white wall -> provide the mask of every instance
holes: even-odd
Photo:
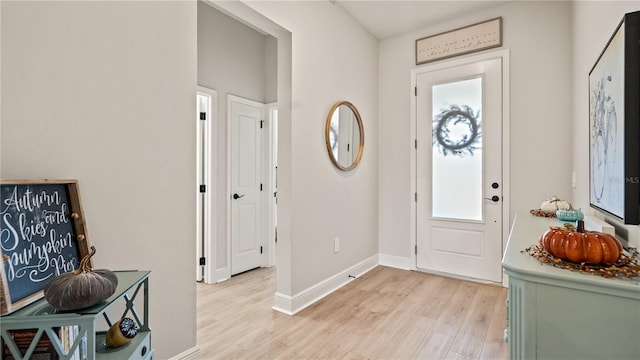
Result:
[[[510,214],[505,218],[511,221],[516,212],[525,212],[539,207],[541,202],[553,195],[570,199],[572,135],[571,108],[571,51],[570,4],[565,2],[552,2],[518,1],[487,9],[440,24],[380,41],[379,54],[379,184],[379,250],[380,254],[409,259],[411,250],[410,225],[412,195],[410,191],[410,155],[412,150],[410,104],[412,93],[410,71],[419,67],[415,65],[415,40],[424,37],[500,16],[503,17],[503,48],[510,51],[510,164]]]
[[[98,248],[94,260],[97,268],[150,270],[150,321],[156,358],[165,359],[196,345],[195,283],[193,278],[195,223],[195,166],[196,10],[195,2],[2,2],[1,49],[2,94],[1,105],[1,177],[6,178],[78,178],[86,217],[89,242]]]
[[[279,283],[279,291],[293,295],[358,263],[377,254],[377,173],[378,154],[377,93],[377,40],[362,28],[340,7],[325,1],[311,2],[272,2],[250,1],[248,5],[292,33],[292,74],[291,157],[291,232],[290,237],[291,265],[290,278],[282,281],[290,281],[290,290]],[[341,172],[331,164],[324,143],[324,126],[328,112],[333,104],[340,100],[348,100],[355,104],[363,118],[365,137],[364,153],[361,164],[351,172]],[[336,236],[340,238],[342,250],[338,253],[333,253],[333,240]]]
[[[577,185],[573,192],[574,203],[588,213],[604,218],[604,214],[598,214],[595,209],[589,207],[589,112],[588,75],[595,62],[621,20],[624,14],[640,10],[640,1],[590,1],[588,2],[574,2],[573,7],[572,47],[573,57],[573,96],[572,100],[573,120],[573,158],[572,169],[576,170],[577,180]],[[626,230],[631,246],[640,247],[640,233],[639,226],[620,226]],[[613,219],[608,220],[615,223]]]

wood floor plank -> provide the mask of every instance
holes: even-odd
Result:
[[[444,310],[444,309],[448,307],[455,293],[463,282],[457,279],[448,279],[441,277],[436,277],[441,280],[436,289],[431,295],[423,299],[423,306],[421,307],[420,314],[436,319],[438,319]]]
[[[458,332],[452,345],[451,350],[468,358],[479,358],[482,351],[496,301],[497,295],[497,288],[494,294],[488,294],[482,291],[478,291],[472,302],[469,312],[465,318]]]
[[[428,335],[436,320],[431,318],[419,315],[412,315],[409,319],[395,334],[390,342],[390,346],[387,346],[380,354],[377,358],[384,359],[408,359],[415,358],[421,351],[428,340]]]
[[[446,358],[452,343],[453,343],[454,337],[436,331],[432,331],[427,338],[428,340],[424,346],[420,351],[417,356],[418,359],[442,359]]]
[[[461,282],[456,290],[450,298],[446,305],[437,316],[437,320],[435,325],[438,329],[438,331],[451,336],[457,335],[463,322],[471,307],[472,302],[475,297],[478,290],[481,285],[468,282]]]
[[[506,289],[428,274],[379,266],[372,270],[294,316],[285,315],[271,309],[276,286],[276,270],[272,268],[259,269],[236,276],[222,283],[213,285],[197,284],[198,311],[198,344],[201,350],[201,359],[460,359],[507,359],[507,348],[501,337],[506,323],[505,310]]]
[[[480,357],[484,359],[504,359],[508,358],[508,351],[504,341],[504,331],[506,327],[506,321],[504,316],[494,314],[491,319],[491,320],[484,343],[481,355]]]

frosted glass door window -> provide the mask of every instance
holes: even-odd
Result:
[[[481,115],[482,111],[482,77],[475,78],[435,85],[432,86],[433,132],[432,171],[432,217],[462,220],[483,221],[483,160]]]

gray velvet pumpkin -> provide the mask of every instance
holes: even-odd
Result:
[[[96,252],[95,247],[91,246],[91,253],[82,259],[77,270],[62,274],[49,282],[44,289],[44,296],[48,303],[56,310],[67,311],[77,310],[93,306],[105,300],[115,292],[118,282],[118,278],[112,271],[105,269],[93,270],[90,266],[90,259]]]

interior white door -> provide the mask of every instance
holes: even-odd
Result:
[[[416,268],[495,282],[502,281],[501,259],[502,248],[502,58],[495,58],[464,65],[417,74],[416,117],[417,124],[416,181],[417,190],[416,221]]]
[[[231,243],[231,271],[232,275],[261,266],[262,256],[262,234],[261,227],[262,203],[261,199],[262,139],[261,122],[263,118],[263,104],[229,95],[228,104],[231,149],[230,160],[230,177],[231,227],[230,231]]]

